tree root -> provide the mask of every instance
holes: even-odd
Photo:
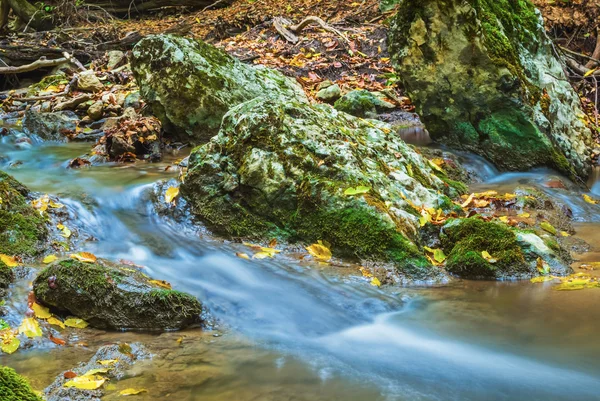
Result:
[[[278,33],[288,41],[295,44],[299,41],[298,35],[303,29],[312,24],[317,24],[325,31],[333,33],[343,39],[345,43],[349,45],[350,43],[344,34],[339,31],[328,24],[320,18],[315,16],[309,16],[296,25],[292,25],[292,22],[282,17],[274,17],[273,24]]]

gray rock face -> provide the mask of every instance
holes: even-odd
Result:
[[[197,299],[187,294],[165,288],[136,269],[100,260],[96,263],[83,263],[71,259],[54,263],[42,271],[35,280],[33,287],[37,299],[49,306],[68,312],[85,320],[93,327],[122,330],[126,329],[149,330],[165,330],[180,329],[200,322],[202,307]]]
[[[394,109],[394,105],[380,98],[375,94],[365,90],[355,90],[346,94],[338,100],[336,101],[334,106],[336,109],[361,118],[377,118],[377,112]]]
[[[545,33],[540,15],[529,0],[513,1],[403,0],[393,21],[389,39],[392,58],[398,74],[433,138],[455,147],[470,150],[483,155],[504,170],[525,170],[534,166],[547,165],[573,176],[586,177],[590,169],[590,132],[577,117],[581,112],[579,100],[564,75],[562,66],[553,54],[550,41]]]
[[[336,84],[331,84],[321,88],[316,94],[316,98],[322,100],[326,102],[333,102],[341,97],[341,88]]]
[[[66,134],[75,133],[79,119],[77,115],[71,111],[65,111],[45,113],[28,110],[25,114],[23,121],[23,129],[29,134],[34,134],[44,140],[53,140],[62,141],[66,140]]]
[[[125,59],[125,55],[122,51],[116,50],[112,50],[107,53],[108,60],[107,65],[107,69],[111,70],[119,66],[123,63]]]
[[[98,349],[95,355],[89,361],[62,373],[57,376],[53,383],[48,386],[44,391],[46,401],[100,401],[105,392],[106,383],[95,390],[84,390],[71,387],[64,387],[64,385],[72,379],[65,378],[65,372],[71,372],[79,376],[96,369],[107,370],[105,373],[98,373],[97,376],[102,379],[121,380],[129,369],[138,361],[150,358],[151,356],[148,350],[140,343],[134,343],[128,344],[124,343],[104,346]],[[101,361],[115,361],[114,363],[106,364],[98,363]]]
[[[267,94],[278,95],[301,102],[308,102],[301,87],[293,80],[274,70],[246,65],[231,57],[226,53],[200,41],[169,35],[150,35],[139,42],[134,49],[131,63],[133,72],[140,88],[141,95],[152,108],[154,113],[161,121],[166,132],[181,139],[198,144],[206,142],[218,132],[222,118],[232,107],[257,97]]]
[[[102,117],[103,113],[103,102],[100,100],[95,102],[88,108],[87,113],[89,117],[93,120],[98,120]]]

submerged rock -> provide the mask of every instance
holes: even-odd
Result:
[[[330,242],[335,253],[392,262],[402,272],[425,278],[432,272],[417,246],[420,206],[448,209],[455,207],[449,198],[441,193],[454,191],[438,177],[427,161],[406,144],[384,123],[356,118],[327,106],[290,101],[282,102],[272,98],[258,98],[235,107],[224,117],[221,131],[209,143],[194,150],[189,158],[189,171],[181,191],[196,215],[218,231],[234,236],[269,239],[273,237],[310,242],[325,240]]]
[[[393,21],[389,39],[392,58],[400,78],[433,138],[441,142],[481,154],[504,170],[524,170],[534,166],[547,165],[573,176],[585,177],[589,174],[591,133],[577,116],[582,114],[578,98],[565,76],[563,67],[553,53],[551,43],[544,30],[540,15],[530,1],[451,0],[444,2],[433,0],[403,0],[400,4],[399,10]]]
[[[48,236],[48,230],[45,219],[28,203],[27,196],[30,194],[28,189],[9,175],[0,170],[0,197],[2,200],[0,203],[0,253],[6,254],[12,256],[30,257],[40,254],[44,242]]]
[[[128,369],[129,369],[138,361],[150,358],[150,353],[141,343],[123,343],[100,347],[96,353],[88,362],[82,363],[75,367],[58,375],[52,384],[43,391],[47,401],[100,401],[102,396],[104,396],[106,384],[104,384],[95,390],[87,390],[63,386],[72,379],[65,378],[74,375],[81,376],[88,372],[96,370],[102,371],[107,370],[105,373],[97,373],[100,379],[104,379],[120,380],[124,378]],[[108,365],[106,361],[112,361]]]
[[[65,141],[67,135],[76,133],[79,118],[74,112],[70,111],[49,112],[47,113],[28,110],[25,114],[23,121],[23,127],[28,134],[36,135],[44,140],[48,140]]]
[[[178,291],[167,289],[136,269],[101,260],[96,263],[84,263],[73,260],[65,260],[55,263],[43,270],[34,281],[33,287],[36,298],[47,305],[63,311],[67,311],[85,320],[93,327],[109,329],[168,330],[180,329],[200,322],[202,307],[199,301],[190,295]]]
[[[254,98],[268,94],[300,102],[308,102],[301,87],[293,80],[272,69],[245,65],[223,51],[201,41],[170,35],[149,35],[139,42],[133,50],[131,65],[142,96],[151,107],[154,113],[161,121],[166,132],[197,144],[206,142],[217,133],[223,116],[233,107]]]
[[[26,380],[12,369],[5,366],[0,366],[0,399],[3,401],[42,401],[42,398],[37,395]]]
[[[375,94],[366,90],[355,90],[346,94],[336,101],[334,106],[336,109],[361,118],[376,118],[378,112],[394,109],[394,105],[380,98]]]
[[[571,272],[569,265],[535,233],[513,229],[504,224],[496,222],[487,222],[474,217],[465,219],[453,219],[443,226],[441,236],[443,248],[448,256],[446,270],[461,277],[472,278],[494,278],[499,279],[512,278],[529,278],[543,273],[538,267],[538,257],[549,265],[545,274],[565,275]],[[487,258],[484,252],[490,255]]]

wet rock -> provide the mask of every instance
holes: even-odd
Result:
[[[118,67],[126,60],[124,52],[117,50],[113,50],[108,52],[107,53],[107,59],[108,57],[107,67],[108,71]]]
[[[166,132],[179,139],[192,142],[197,144],[206,142],[217,133],[223,116],[233,107],[254,98],[268,94],[298,102],[308,101],[301,87],[293,80],[272,69],[246,65],[222,51],[201,41],[169,35],[150,35],[141,40],[134,48],[131,63],[132,69],[144,100],[151,106],[154,113],[161,121]]]
[[[50,265],[38,275],[34,282],[33,287],[36,298],[45,304],[60,311],[64,311],[84,319],[92,326],[97,328],[121,330],[168,330],[181,329],[191,325],[200,323],[201,305],[197,299],[182,292],[166,289],[164,285],[150,278],[135,268],[119,265],[101,259],[94,263],[84,263],[74,260],[64,260]],[[49,281],[53,276],[54,288],[51,288]]]
[[[0,204],[0,253],[6,254],[10,256],[18,255],[24,257],[29,257],[39,255],[42,249],[44,242],[48,235],[48,231],[45,220],[29,203],[27,198],[29,194],[29,190],[12,177],[5,173],[0,171],[0,196],[3,200]]]
[[[95,74],[94,71],[89,70],[79,74],[77,82],[77,86],[79,90],[90,92],[98,92],[103,90],[104,86]]]
[[[14,281],[15,277],[13,269],[7,266],[0,260],[0,299],[6,296],[7,290],[10,284]]]
[[[343,97],[336,101],[334,106],[337,110],[342,111],[357,117],[366,118],[376,118],[378,113],[379,112],[387,110],[394,109],[394,105],[382,99],[375,94],[366,90],[354,90],[344,95]]]
[[[150,358],[151,354],[141,343],[123,343],[104,346],[99,348],[95,355],[89,361],[62,373],[57,376],[53,383],[43,391],[47,401],[100,401],[101,397],[104,396],[106,384],[95,390],[85,390],[68,387],[64,387],[64,384],[70,381],[68,377],[85,375],[85,373],[95,369],[108,369],[107,373],[99,373],[100,377],[112,380],[120,380],[126,377],[128,371],[136,362]],[[115,361],[114,363],[106,364],[101,364],[100,361]]]
[[[42,398],[37,395],[25,378],[19,375],[11,368],[4,366],[0,366],[0,397],[2,401],[42,401]]]
[[[46,113],[36,112],[29,110],[25,114],[23,121],[23,127],[26,133],[38,136],[44,140],[52,140],[65,141],[67,135],[75,134],[79,120],[78,116],[73,111],[63,111]]]
[[[103,114],[103,103],[101,100],[95,102],[88,108],[87,113],[89,117],[93,120],[97,120],[101,118]]]
[[[267,239],[277,237],[286,240],[311,242],[325,240],[331,243],[334,253],[392,262],[401,272],[424,278],[433,271],[418,249],[419,214],[414,205],[447,209],[455,207],[442,192],[451,190],[430,166],[428,161],[399,139],[387,124],[353,117],[326,105],[314,105],[270,98],[258,98],[233,108],[223,119],[221,131],[206,145],[196,148],[190,156],[188,173],[181,191],[197,216],[215,230],[232,236]],[[363,186],[354,196],[345,192]]]
[[[123,106],[126,110],[128,108],[139,109],[141,106],[141,96],[139,91],[135,91],[127,95],[125,98]]]
[[[463,219],[454,219],[445,224],[442,229],[441,239],[444,250],[447,255],[446,270],[460,277],[473,278],[488,278],[503,279],[528,278],[540,275],[538,268],[538,257],[550,265],[550,274],[566,275],[571,271],[569,265],[537,235],[533,233],[520,231],[498,222],[487,222],[475,217]],[[493,259],[486,259],[481,252],[487,252]]]
[[[341,90],[339,85],[331,83],[329,80],[326,85],[321,85],[319,90],[316,95],[317,99],[327,102],[331,102],[335,101],[341,97]]]
[[[400,3],[399,10],[392,23],[389,40],[393,63],[418,112],[435,140],[483,155],[501,169],[522,171],[535,166],[551,166],[571,176],[587,177],[590,170],[590,132],[578,117],[582,113],[579,100],[564,73],[562,64],[554,55],[551,41],[546,35],[540,14],[529,0],[514,2],[503,0],[495,2],[465,1],[405,0]]]

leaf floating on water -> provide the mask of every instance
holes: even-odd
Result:
[[[45,264],[49,264],[57,260],[59,258],[55,255],[48,255],[43,259],[43,263]]]
[[[587,203],[594,204],[598,204],[600,201],[595,199],[588,195],[586,194],[582,194],[583,198]]]
[[[482,251],[481,254],[482,257],[488,262],[492,264],[496,263],[497,261],[497,259],[493,258],[489,253],[488,251]]]
[[[156,285],[165,289],[171,290],[172,288],[171,284],[163,280],[149,280],[149,283]]]
[[[97,261],[97,257],[93,254],[88,252],[78,252],[80,253],[72,254],[71,253],[70,258],[75,259],[81,262],[88,263],[93,263]]]
[[[237,251],[236,256],[243,259],[250,259],[250,257],[245,253],[238,252]]]
[[[1,342],[0,348],[4,353],[11,354],[15,352],[19,348],[20,344],[19,338],[15,336],[15,334],[12,330],[8,330],[2,334],[1,338],[2,344]]]
[[[7,267],[15,267],[19,266],[19,263],[15,257],[12,257],[5,254],[0,254],[0,261],[4,263]]]
[[[370,187],[364,186],[359,186],[352,188],[354,187],[347,188],[344,192],[345,195],[350,196],[369,193],[368,192],[372,189]]]
[[[136,395],[140,394],[141,393],[149,391],[145,389],[140,389],[128,388],[128,389],[121,390],[119,394],[123,396]]]
[[[311,255],[315,258],[320,261],[328,262],[332,258],[332,254],[328,246],[323,242],[319,239],[318,243],[314,244],[306,248],[310,255]]]
[[[165,195],[165,199],[166,203],[173,203],[173,202],[178,196],[180,191],[179,187],[170,187],[166,190]]]
[[[78,328],[82,329],[87,327],[88,323],[82,319],[73,317],[72,317],[65,319],[64,324],[65,326],[74,328]]]
[[[370,283],[373,286],[380,287],[381,285],[381,283],[379,279],[375,277],[373,277]]]
[[[30,338],[33,338],[42,336],[42,330],[38,323],[36,319],[29,317],[31,318],[24,318],[18,330],[19,334],[23,334]]]
[[[540,227],[545,231],[556,236],[557,232],[556,228],[546,221],[544,221],[540,223]]]
[[[63,224],[59,224],[58,223],[57,228],[62,231],[62,234],[61,234],[63,237],[68,238],[70,237],[72,233],[70,229],[64,225]]]
[[[48,323],[52,325],[58,326],[64,329],[66,327],[65,325],[62,321],[57,318],[53,316],[51,316],[51,317],[47,319],[47,323]]]
[[[105,383],[106,379],[100,376],[87,376],[83,375],[85,376],[80,376],[76,377],[69,381],[64,384],[64,387],[73,387],[79,389],[90,390],[94,390],[99,388]]]
[[[49,312],[49,308],[46,307],[34,302],[31,307],[36,317],[42,319],[49,319],[53,315]]]
[[[560,279],[562,283],[555,287],[556,290],[565,291],[575,290],[579,290],[591,288],[600,288],[600,283],[597,278],[591,276],[585,273],[576,273],[566,277]]]
[[[530,281],[532,283],[541,283],[554,280],[556,278],[552,276],[539,276],[537,277],[531,278]]]

